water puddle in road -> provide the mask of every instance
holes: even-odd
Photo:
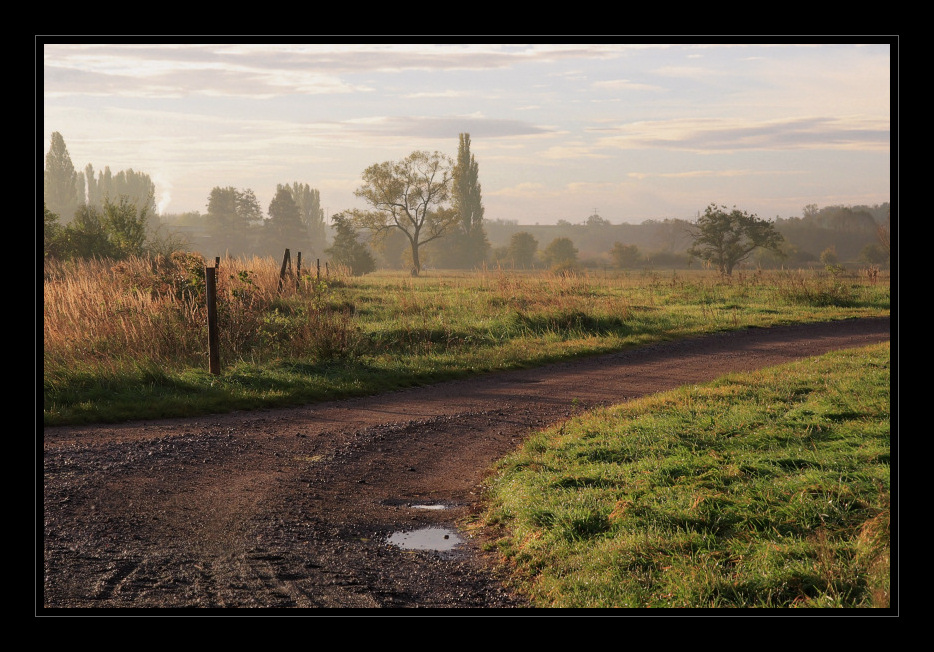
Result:
[[[414,504],[410,506],[414,509],[431,510],[442,510],[447,509],[447,506],[442,504]]]
[[[442,552],[452,550],[463,541],[453,529],[440,527],[427,527],[415,530],[395,532],[388,539],[389,543],[403,549],[414,550],[426,550]]]

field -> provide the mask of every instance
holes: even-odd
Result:
[[[230,410],[291,405],[361,395],[493,371],[530,366],[715,331],[889,314],[889,278],[863,272],[846,275],[819,272],[739,272],[725,279],[710,271],[572,274],[526,273],[497,270],[468,273],[433,272],[417,278],[385,272],[352,279],[334,269],[280,285],[279,266],[271,259],[223,260],[218,273],[219,351],[223,374],[209,374],[203,260],[181,255],[169,261],[132,260],[115,265],[99,262],[46,265],[44,288],[44,419],[45,425],[191,415]]]
[[[47,266],[45,287],[46,595],[53,606],[235,606],[248,595],[270,606],[501,606],[517,604],[468,579],[481,572],[466,562],[444,568],[412,555],[395,555],[359,524],[402,518],[379,491],[405,492],[464,473],[452,503],[468,506],[475,500],[470,466],[437,454],[455,444],[475,456],[479,443],[497,441],[497,461],[486,480],[481,510],[449,512],[486,547],[513,593],[535,607],[889,607],[890,430],[889,349],[886,343],[722,378],[595,409],[576,403],[586,381],[543,376],[522,393],[541,392],[523,418],[487,406],[405,420],[425,410],[401,407],[402,394],[382,399],[372,418],[387,419],[395,402],[403,422],[343,432],[314,409],[314,402],[473,377],[487,395],[486,372],[535,368],[548,362],[599,360],[597,353],[648,351],[653,343],[688,341],[685,351],[701,347],[703,333],[770,333],[773,326],[890,315],[888,277],[871,274],[742,272],[725,279],[709,272],[575,275],[432,272],[418,279],[384,272],[357,279],[331,272],[278,286],[278,267],[269,261],[222,261],[222,374],[208,374],[203,299],[197,265],[181,261]],[[63,426],[169,416],[186,418],[135,428]],[[360,548],[402,573],[353,565]],[[309,561],[308,536],[342,562]],[[351,491],[361,502],[354,520],[335,520]],[[215,414],[249,408],[268,408],[257,417]],[[550,410],[555,423],[522,433]],[[305,414],[267,410],[303,404]],[[351,590],[335,597],[331,577]],[[454,406],[465,396],[449,395],[442,404]],[[721,368],[711,353],[708,372]],[[407,464],[390,473],[400,454]]]

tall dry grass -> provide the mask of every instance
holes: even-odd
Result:
[[[169,257],[134,258],[118,262],[103,260],[46,261],[44,272],[44,309],[43,332],[46,369],[94,366],[99,371],[117,371],[124,368],[153,367],[173,369],[202,365],[207,355],[207,310],[204,281],[206,261],[194,254],[177,253]],[[280,267],[272,258],[223,259],[218,269],[217,286],[220,345],[227,359],[252,359],[282,352],[286,348],[298,355],[312,350],[328,354],[349,340],[350,323],[348,315],[323,302],[325,284],[304,273],[300,279],[293,275],[280,284]],[[330,282],[340,282],[344,269],[329,270]]]

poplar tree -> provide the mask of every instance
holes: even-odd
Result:
[[[464,267],[473,267],[486,260],[490,247],[483,223],[484,208],[482,202],[478,165],[470,150],[470,133],[460,133],[459,138],[459,146],[457,160],[453,172],[452,202],[459,219],[458,226],[451,243],[454,249],[452,262]]]
[[[65,223],[71,222],[78,207],[84,203],[83,188],[78,188],[78,175],[72,162],[63,138],[59,132],[54,132],[51,137],[50,148],[45,160],[44,183],[44,201],[50,211],[60,216]]]
[[[302,221],[307,231],[312,247],[316,251],[323,250],[326,240],[326,230],[324,220],[324,212],[320,205],[320,194],[318,190],[311,187],[306,183],[293,182],[291,186],[285,186],[290,190],[292,197],[299,209]]]

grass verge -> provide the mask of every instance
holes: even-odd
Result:
[[[538,607],[721,608],[888,608],[890,601],[890,346],[885,344],[838,352],[754,373],[731,375],[705,385],[688,387],[596,411],[531,436],[521,449],[499,463],[488,485],[488,511],[473,525],[497,532],[495,547],[515,578],[516,587]]]

